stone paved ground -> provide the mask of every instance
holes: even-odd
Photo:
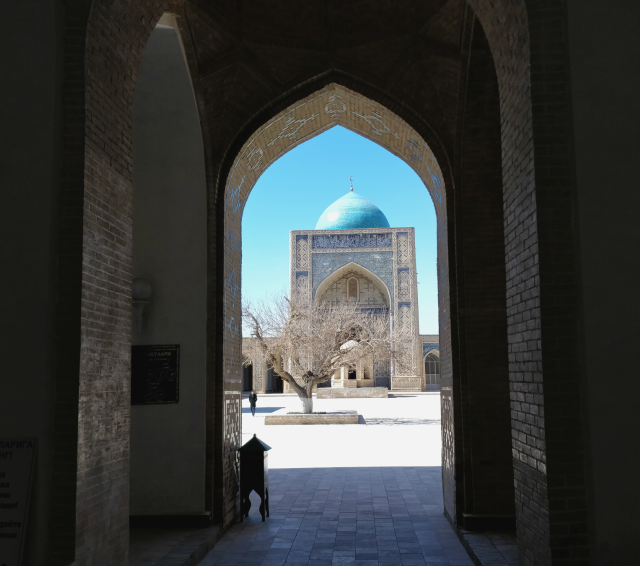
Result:
[[[261,411],[254,419],[248,410],[247,400],[243,401],[243,435],[245,442],[254,432],[274,448],[270,453],[270,486],[271,516],[262,524],[258,512],[258,500],[253,493],[253,504],[249,518],[231,528],[201,564],[205,566],[247,565],[278,566],[289,564],[316,566],[350,565],[363,566],[392,565],[414,566],[426,564],[460,566],[471,566],[472,562],[443,515],[440,460],[439,395],[416,395],[389,399],[325,400],[316,403],[315,410],[356,409],[363,415],[363,425],[264,426],[264,415],[297,409],[296,398],[261,396],[259,404]]]
[[[490,532],[482,533],[462,531],[463,536],[472,550],[479,558],[484,566],[518,566],[519,562],[516,532]]]
[[[219,566],[240,564],[270,566],[290,564],[314,566],[352,565],[360,566],[395,565],[409,566],[431,564],[459,566],[471,566],[472,562],[442,513],[440,471],[438,467],[283,469],[271,471],[271,515],[263,524],[257,512],[258,501],[255,497],[250,517],[230,530],[201,564]]]

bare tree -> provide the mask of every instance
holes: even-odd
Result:
[[[307,305],[282,295],[273,297],[256,303],[244,303],[243,308],[243,322],[244,334],[252,337],[243,340],[243,357],[245,365],[250,365],[252,360],[264,358],[266,362],[300,397],[303,413],[311,413],[313,409],[312,395],[314,387],[331,379],[334,373],[342,368],[355,368],[358,361],[370,355],[381,360],[394,359],[396,369],[401,371],[411,365],[410,345],[393,340],[388,313],[380,313],[378,309],[365,309],[353,303]]]

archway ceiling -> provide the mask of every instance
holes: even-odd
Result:
[[[434,0],[419,2],[412,0],[367,0],[348,2],[313,0],[301,3],[297,0],[267,0],[244,3],[236,1],[191,0],[184,5],[184,18],[191,35],[202,93],[206,101],[213,149],[223,150],[229,140],[250,117],[278,97],[301,83],[332,69],[337,69],[378,88],[387,95],[397,99],[427,120],[451,155],[454,144],[461,69],[460,39],[466,0]]]

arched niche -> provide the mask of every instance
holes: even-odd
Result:
[[[423,357],[423,359],[425,359],[429,356],[431,355],[435,356],[439,361],[440,357],[439,350],[436,348],[432,348],[432,349],[425,353],[425,354]]]
[[[207,292],[206,262],[207,252],[206,185],[203,141],[199,116],[182,41],[175,18],[165,13],[149,38],[138,71],[134,101],[132,132],[134,168],[133,181],[132,276],[148,278],[154,290],[139,331],[132,334],[133,348],[149,344],[179,344],[179,403],[163,405],[151,413],[148,406],[135,404],[131,408],[130,494],[130,515],[141,516],[159,514],[174,515],[205,511],[205,440],[206,314]],[[137,387],[141,374],[131,373]],[[159,489],[168,494],[162,498],[156,497]],[[182,462],[181,468],[171,464],[176,461]]]
[[[440,353],[438,349],[432,348],[423,356],[423,367],[427,388],[440,385]]]
[[[313,297],[316,302],[320,302],[330,289],[335,282],[345,278],[347,275],[354,274],[372,282],[381,295],[386,307],[391,306],[391,294],[388,287],[384,281],[374,273],[362,266],[354,262],[351,262],[339,268],[323,280],[315,291]],[[360,283],[358,286],[360,292]]]

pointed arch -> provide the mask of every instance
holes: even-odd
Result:
[[[431,147],[416,130],[396,114],[384,106],[338,83],[330,83],[303,99],[298,101],[263,124],[250,136],[230,162],[224,185],[224,222],[239,226],[249,194],[264,171],[279,158],[299,145],[335,126],[340,125],[380,145],[407,163],[422,179],[432,199],[439,220],[446,216],[445,182],[440,162]]]
[[[313,297],[315,301],[319,301],[333,283],[342,278],[349,273],[355,272],[371,280],[378,289],[383,295],[389,307],[392,303],[392,296],[388,286],[381,278],[366,268],[354,262],[350,262],[333,272],[321,281],[314,293]]]
[[[432,356],[430,355],[436,356],[439,361],[440,357],[440,354],[438,349],[436,348],[432,348],[432,349],[425,353],[423,357],[423,360],[426,360],[428,356]]]

